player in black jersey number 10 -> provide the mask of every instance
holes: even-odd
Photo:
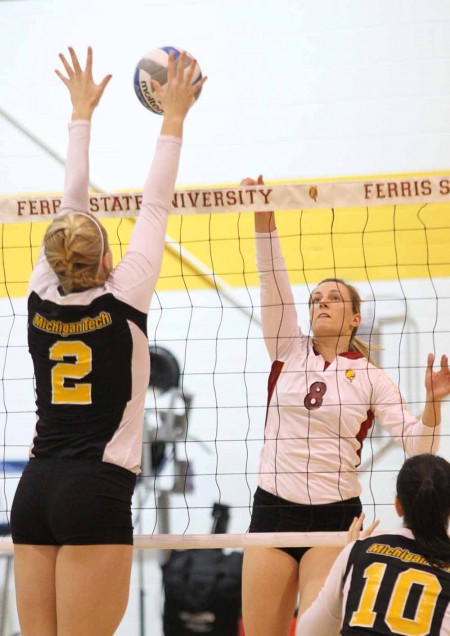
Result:
[[[343,636],[359,636],[371,634],[375,636],[447,636],[450,632],[450,539],[448,533],[450,510],[450,464],[441,457],[429,454],[413,456],[405,462],[398,475],[395,508],[404,521],[402,530],[366,538],[349,544],[337,558],[318,598],[298,621],[296,636],[335,636],[338,632]]]

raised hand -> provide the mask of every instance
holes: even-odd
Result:
[[[67,87],[69,91],[73,107],[72,120],[79,119],[83,119],[90,120],[94,111],[100,100],[107,85],[113,75],[106,75],[100,83],[96,84],[93,79],[92,72],[92,67],[93,59],[92,48],[88,46],[86,64],[84,71],[81,67],[77,55],[72,47],[68,47],[71,59],[71,64],[61,52],[59,56],[66,72],[67,76],[63,75],[59,70],[55,69],[55,73]]]
[[[168,69],[168,76],[167,83],[162,87],[157,80],[152,80],[152,85],[159,97],[163,106],[164,118],[162,134],[172,134],[181,136],[182,128],[182,124],[189,109],[195,101],[195,96],[200,90],[208,77],[204,77],[193,85],[192,82],[197,64],[195,60],[186,68],[187,64],[187,53],[183,51],[180,55],[177,62],[173,53],[169,54]]]
[[[248,177],[242,180],[240,184],[241,186],[250,185],[264,185],[263,175],[259,175],[257,179],[257,180]]]
[[[433,371],[434,355],[430,353],[427,360],[427,368],[425,378],[425,386],[427,394],[427,399],[437,403],[450,394],[450,373],[447,355],[442,355],[440,363],[441,367],[438,372]]]
[[[379,524],[379,520],[375,520],[367,529],[361,532],[362,525],[365,517],[365,513],[361,513],[360,517],[355,517],[348,531],[347,538],[347,542],[350,543],[360,538],[366,538],[370,536]]]
[[[261,211],[259,212],[255,212],[254,216],[255,226],[255,231],[258,233],[266,233],[273,232],[276,228],[275,215],[273,211]],[[264,180],[262,175],[259,175],[256,180],[248,177],[242,180],[240,184],[242,186],[251,186],[264,185]]]

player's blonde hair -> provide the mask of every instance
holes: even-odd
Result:
[[[349,351],[357,352],[364,356],[371,362],[373,362],[371,358],[371,352],[380,350],[375,346],[371,346],[357,336],[358,327],[355,327],[351,333]],[[318,285],[328,282],[333,282],[341,284],[348,290],[352,307],[353,314],[361,314],[361,298],[356,288],[342,279],[338,278],[325,278]],[[309,300],[309,307],[312,303],[312,293]]]
[[[65,293],[96,287],[103,285],[108,275],[101,265],[104,254],[109,250],[107,234],[102,225],[91,215],[87,213],[69,213],[57,217],[48,228],[44,238],[44,247],[45,255],[50,266],[56,274]]]

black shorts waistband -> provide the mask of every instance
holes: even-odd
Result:
[[[105,462],[94,459],[76,458],[66,457],[40,458],[31,457],[25,468],[32,471],[71,475],[82,473],[83,474],[97,474],[101,473],[114,474],[120,476],[124,479],[128,479],[133,483],[136,478],[136,474],[123,467],[109,462]]]
[[[341,531],[349,528],[354,518],[361,514],[362,508],[360,498],[356,497],[345,500],[324,504],[312,505],[295,503],[272,494],[258,487],[254,496],[252,515],[249,532],[286,532]]]
[[[356,504],[360,504],[360,498],[358,497],[321,504],[304,504],[290,501],[267,491],[258,486],[255,492],[254,499],[260,505],[275,506],[296,509],[309,509],[311,508],[318,511],[322,510],[325,511],[338,507],[352,507]]]

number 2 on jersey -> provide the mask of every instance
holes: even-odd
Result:
[[[400,573],[396,578],[384,619],[386,624],[393,634],[408,636],[425,636],[429,634],[437,598],[442,588],[436,576],[432,573],[412,568]],[[376,618],[376,614],[374,610],[375,602],[381,587],[387,566],[385,563],[375,562],[368,566],[364,571],[365,584],[358,608],[352,615],[349,625],[361,627],[372,628]],[[415,613],[414,618],[408,618],[403,615],[413,585],[420,586],[422,590]]]
[[[91,383],[74,383],[74,386],[65,386],[66,379],[71,380],[80,380],[90,373],[92,369],[92,351],[90,347],[81,341],[57,341],[50,349],[49,353],[51,361],[57,361],[51,372],[52,398],[52,404],[92,404]],[[75,362],[66,362],[67,357],[75,358]]]

